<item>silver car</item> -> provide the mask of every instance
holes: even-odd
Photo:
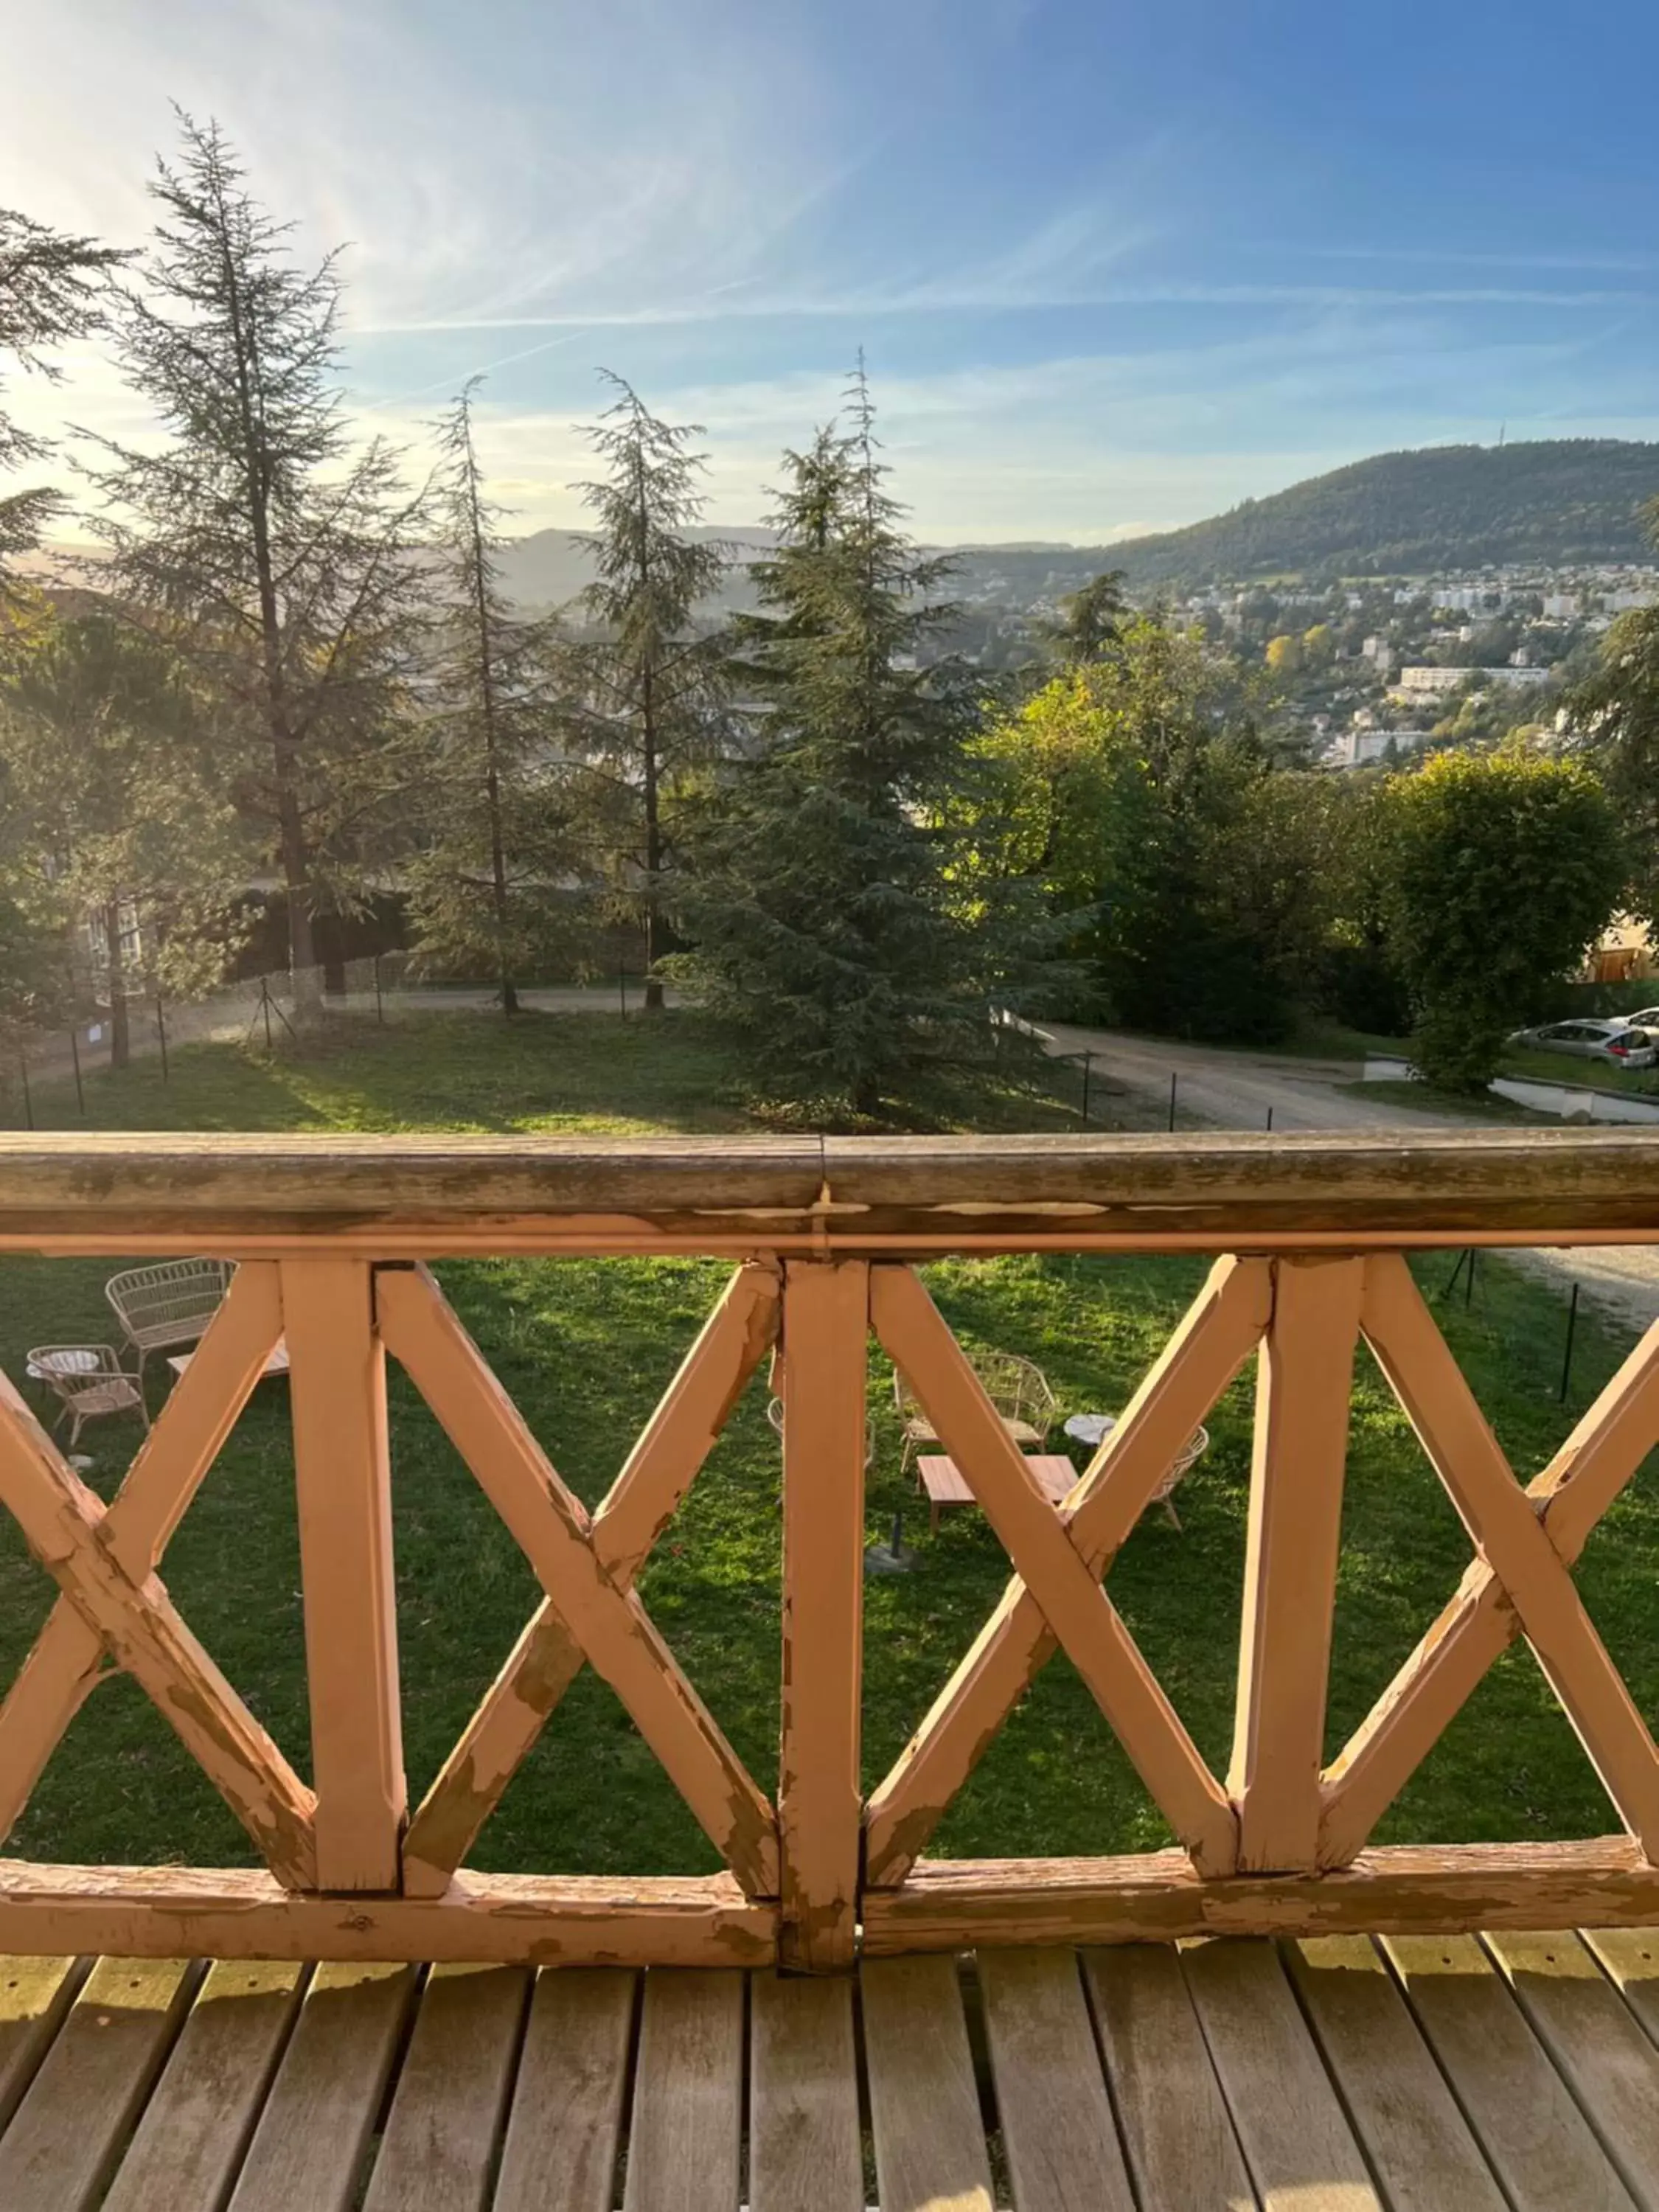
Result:
[[[1511,1044],[1532,1049],[1597,1060],[1617,1068],[1636,1069],[1651,1066],[1659,1060],[1659,1048],[1652,1033],[1625,1018],[1602,1019],[1583,1018],[1554,1023],[1517,1030],[1508,1039]]]

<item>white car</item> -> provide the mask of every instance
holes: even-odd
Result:
[[[1523,1029],[1511,1034],[1509,1043],[1530,1049],[1585,1058],[1624,1069],[1647,1068],[1659,1060],[1659,1046],[1648,1029],[1639,1025],[1639,1019],[1576,1019]],[[1659,1028],[1659,1010],[1655,1010],[1653,1020]]]

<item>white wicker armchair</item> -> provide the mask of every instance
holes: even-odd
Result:
[[[1058,1409],[1054,1393],[1043,1372],[1033,1362],[1017,1354],[992,1351],[969,1354],[970,1363],[1012,1440],[1023,1449],[1042,1449]],[[900,1473],[905,1471],[916,1450],[938,1443],[936,1432],[902,1372],[896,1369],[893,1376],[895,1401],[905,1438]]]
[[[149,1353],[198,1343],[227,1293],[233,1269],[230,1261],[199,1258],[165,1262],[126,1271],[107,1279],[105,1293],[137,1359],[137,1374],[141,1382]]]
[[[72,1451],[88,1419],[125,1412],[137,1412],[147,1431],[150,1424],[140,1382],[121,1368],[115,1349],[106,1345],[36,1346],[27,1352],[26,1372],[45,1382],[61,1403],[52,1426],[56,1429],[67,1416],[72,1422],[68,1448]]]

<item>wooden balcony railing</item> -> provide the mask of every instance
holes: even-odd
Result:
[[[1594,1526],[1659,1438],[1659,1325],[1641,1342],[1543,1473],[1521,1487],[1405,1265],[1413,1247],[1659,1241],[1659,1136],[1510,1133],[1443,1137],[579,1142],[480,1139],[38,1138],[0,1139],[0,1251],[227,1255],[240,1261],[229,1295],[108,1509],[73,1472],[11,1385],[0,1381],[0,1496],[59,1595],[0,1713],[0,1831],[9,1832],[68,1723],[112,1666],[134,1677],[248,1831],[265,1871],[0,1863],[0,1951],[839,1967],[863,1952],[1235,1933],[1400,1932],[1659,1920],[1659,1750],[1580,1601],[1571,1571]],[[735,1272],[605,1499],[591,1515],[562,1480],[422,1262],[451,1254],[725,1254]],[[1061,1249],[1218,1253],[1204,1288],[1063,1506],[1046,1502],[914,1268],[930,1255]],[[1010,1557],[1008,1588],[890,1773],[866,1800],[860,1782],[866,1370],[871,1335],[902,1369]],[[525,1553],[545,1594],[505,1666],[412,1814],[404,1788],[391,1549],[386,1355],[405,1370]],[[781,1743],[775,1790],[748,1772],[653,1623],[634,1583],[749,1379],[770,1355],[783,1401]],[[303,1781],[174,1609],[160,1571],[170,1538],[282,1335],[289,1346],[313,1770]],[[1235,1740],[1227,1775],[1210,1771],[1111,1601],[1108,1571],[1178,1448],[1252,1358],[1257,1403]],[[1469,1534],[1471,1565],[1422,1642],[1335,1761],[1322,1765],[1352,1369],[1359,1340],[1370,1345]],[[468,1850],[581,1667],[609,1683],[726,1865],[720,1876],[654,1879],[468,1872]],[[1179,1841],[1142,1857],[941,1862],[921,1856],[945,1809],[1038,1669],[1064,1649]],[[1623,1823],[1621,1835],[1565,1844],[1368,1848],[1374,1826],[1498,1656],[1517,1635],[1530,1644]]]

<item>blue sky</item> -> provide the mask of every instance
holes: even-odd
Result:
[[[468,374],[483,369],[485,457],[524,528],[574,521],[597,364],[625,373],[658,410],[707,424],[714,520],[755,520],[779,451],[828,415],[857,347],[866,349],[899,489],[928,537],[1103,538],[1188,520],[1364,453],[1399,445],[1583,434],[1659,437],[1659,149],[1651,120],[1659,19],[1650,0],[1463,5],[1073,0],[10,0],[0,101],[0,203],[130,244],[144,232],[143,172],[170,132],[169,99],[218,118],[245,150],[258,188],[311,251],[349,239],[349,386],[367,422],[419,441],[422,420]],[[76,357],[68,387],[22,398],[30,422],[144,428],[105,363]]]

